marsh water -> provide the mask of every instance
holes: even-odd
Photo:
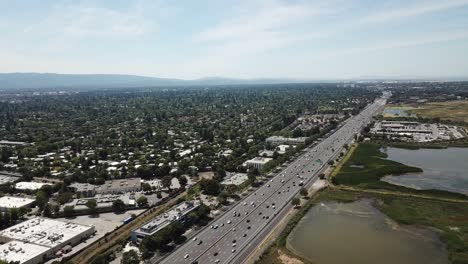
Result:
[[[405,109],[399,108],[385,108],[384,110],[384,114],[389,114],[403,117],[412,116],[411,114],[405,111]]]
[[[408,165],[419,167],[424,171],[421,173],[413,173],[396,176],[386,176],[381,180],[394,184],[417,189],[436,189],[468,194],[468,148],[427,149],[410,150],[390,147],[381,149],[388,154],[388,159],[393,160]]]
[[[409,226],[400,226],[373,207],[371,200],[360,200],[356,202],[346,204],[334,202],[326,202],[311,208],[298,224],[288,237],[287,244],[288,249],[314,263],[321,264],[339,264],[343,263],[354,264],[388,264],[398,263],[403,264],[407,263],[416,264],[441,264],[449,263],[445,247],[435,232],[428,229]]]

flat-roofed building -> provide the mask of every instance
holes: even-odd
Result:
[[[256,157],[250,160],[246,160],[248,161],[244,162],[244,166],[251,168],[255,168],[259,170],[261,170],[265,165],[266,164],[272,160],[272,158],[258,157]]]
[[[21,177],[21,175],[7,172],[0,172],[0,185],[8,183],[11,183],[16,181],[20,179]]]
[[[0,198],[0,211],[8,211],[8,210],[16,208],[16,209],[23,208],[30,208],[31,206],[35,201],[34,199],[20,197],[4,196]]]
[[[0,140],[0,146],[27,146],[31,144],[26,142],[12,141],[4,140]]]
[[[47,218],[37,217],[25,221],[4,230],[0,231],[0,242],[4,243],[16,240],[49,248],[55,253],[67,245],[73,246],[80,243],[83,240],[87,238],[95,232],[95,227],[64,222]]]
[[[221,183],[221,184],[226,185],[234,185],[238,186],[248,180],[248,178],[247,174],[243,173],[230,173],[232,174],[228,174],[225,178]]]
[[[132,232],[131,238],[133,242],[137,243],[138,242],[145,237],[153,235],[175,221],[184,221],[186,215],[196,209],[200,206],[200,202],[196,200],[192,201],[186,201],[179,204],[170,209]]]
[[[91,197],[95,196],[96,192],[96,186],[88,183],[74,183],[69,186],[72,190],[73,188],[78,197],[85,197],[83,198]]]
[[[141,178],[128,178],[126,179],[122,179],[110,180],[106,181],[103,185],[99,186],[97,186],[96,191],[96,193],[101,194],[116,194],[130,192],[137,192],[141,190]]]
[[[37,264],[46,262],[48,258],[54,254],[50,248],[42,246],[15,240],[13,240],[0,246],[0,259],[8,263],[31,264]]]
[[[32,190],[32,191],[40,189],[43,186],[48,185],[52,185],[48,183],[30,182],[18,182],[17,184],[16,182],[15,188],[19,190]]]
[[[272,145],[291,144],[296,145],[305,143],[306,139],[307,139],[306,137],[290,138],[279,136],[271,136],[266,139],[266,142],[272,144]]]

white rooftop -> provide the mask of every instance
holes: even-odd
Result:
[[[31,182],[18,182],[17,184],[16,182],[15,188],[19,190],[37,190],[41,188],[42,186],[47,185],[51,185],[47,183]]]
[[[52,249],[38,245],[23,242],[14,240],[4,244],[0,246],[0,259],[9,262],[18,262],[21,264],[26,262],[31,259],[44,254],[45,254]]]
[[[188,202],[183,202],[179,204],[147,223],[142,226],[133,232],[145,234],[153,234],[157,232],[171,223],[176,220],[197,208],[200,204],[200,202],[196,200]]]
[[[31,204],[36,200],[32,199],[19,197],[3,196],[4,197],[0,197],[0,207],[5,208],[10,208],[8,209],[15,208],[20,208]]]
[[[22,241],[32,243],[51,248],[58,246],[67,241],[93,228],[93,227],[64,222],[45,218],[33,218],[6,229],[0,232],[0,236]]]
[[[237,186],[248,180],[248,178],[247,174],[243,173],[238,173],[234,174],[228,178],[222,181],[221,184],[226,185],[235,185]]]
[[[261,164],[265,164],[272,160],[272,158],[258,157],[256,157],[252,159],[246,161],[246,163],[252,163]]]

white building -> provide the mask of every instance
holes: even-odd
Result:
[[[272,158],[258,157],[256,157],[250,160],[246,160],[248,161],[244,162],[244,166],[251,168],[256,168],[259,170],[261,170],[264,166],[266,164],[272,160]]]
[[[53,255],[52,249],[42,246],[15,240],[16,241],[11,241],[0,246],[0,259],[9,263],[13,263],[17,262],[21,264],[37,264],[46,262],[47,259]]]
[[[36,201],[33,199],[19,197],[3,196],[4,197],[0,197],[0,211],[4,212],[14,208],[18,209],[21,208],[28,208]]]
[[[267,142],[273,145],[287,144],[291,144],[295,145],[305,143],[305,142],[307,138],[305,137],[292,138],[288,138],[280,136],[271,136],[266,139],[266,143]]]
[[[247,174],[243,173],[234,173],[236,174],[228,175],[221,183],[221,184],[226,185],[234,185],[238,186],[248,180],[248,178]]]
[[[16,182],[15,188],[18,190],[32,190],[32,191],[40,189],[41,187],[47,185],[51,185],[47,183],[31,182],[18,182],[17,184]]]
[[[282,144],[283,145],[278,145],[276,149],[277,149],[278,154],[285,154],[288,149],[292,147],[290,145],[286,145]],[[294,145],[293,147],[295,147]]]
[[[189,213],[196,209],[200,206],[200,202],[196,200],[192,201],[186,201],[178,204],[169,210],[158,216],[154,219],[140,227],[132,232],[131,238],[133,242],[137,242],[145,237],[149,235],[153,235],[175,221],[184,221],[185,216]]]
[[[73,246],[80,243],[83,240],[87,238],[95,232],[95,228],[91,226],[79,225],[80,224],[69,223],[51,219],[38,217],[27,220],[21,223],[1,231],[0,232],[0,242],[5,243],[16,240],[49,248],[55,253],[68,245]]]

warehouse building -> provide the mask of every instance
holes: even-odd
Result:
[[[289,144],[296,145],[305,143],[305,142],[307,138],[306,137],[290,138],[279,136],[271,136],[266,139],[266,142],[271,144],[274,145]]]
[[[29,190],[31,191],[38,190],[43,186],[48,185],[52,185],[47,183],[31,182],[18,182],[17,184],[16,182],[15,188],[18,190]]]
[[[131,237],[133,242],[137,243],[146,236],[150,236],[155,234],[162,229],[170,224],[175,221],[183,221],[186,215],[196,209],[200,206],[200,202],[196,200],[192,201],[186,201],[179,204],[167,211],[163,214],[158,216],[154,219],[137,229],[133,231]]]
[[[78,197],[85,197],[83,198],[91,197],[95,196],[96,192],[96,186],[88,183],[74,183],[69,186],[71,188],[72,188]]]
[[[129,192],[137,192],[141,190],[141,178],[130,178],[126,179],[122,179],[110,180],[106,181],[103,185],[97,187],[96,189],[96,193],[101,194],[117,194]]]
[[[94,233],[95,231],[94,227],[59,221],[46,218],[39,218],[41,217],[28,220],[4,230],[0,232],[0,243],[8,243],[12,241],[20,241],[25,243],[32,244],[48,248],[51,250],[52,254],[54,254],[66,246],[73,246],[80,243]]]
[[[5,212],[11,209],[17,208],[15,209],[24,208],[30,208],[31,206],[35,201],[34,199],[24,198],[20,197],[2,196],[4,197],[0,197],[0,210],[1,212]]]
[[[4,244],[0,246],[0,260],[10,263],[29,264],[37,264],[46,262],[53,254],[52,250],[50,248],[42,246],[15,240]]]

